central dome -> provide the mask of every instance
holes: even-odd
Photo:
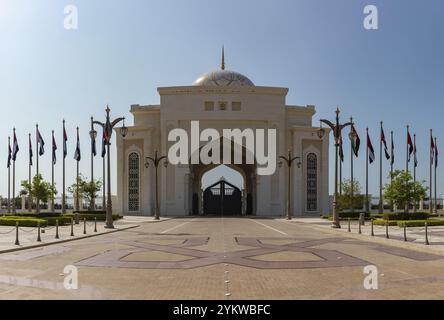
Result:
[[[221,70],[216,71],[208,73],[202,76],[195,81],[193,85],[196,86],[215,86],[238,87],[255,87],[254,83],[247,77],[237,72],[225,70],[225,61],[224,46],[222,49],[222,53]]]
[[[219,70],[217,71],[211,72],[202,76],[194,82],[193,86],[222,86],[253,87],[255,86],[253,82],[247,77],[239,73],[233,71],[225,70]]]

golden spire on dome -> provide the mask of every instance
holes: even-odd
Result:
[[[224,45],[222,48],[222,57],[221,66],[221,70],[225,70],[225,58],[224,49]]]

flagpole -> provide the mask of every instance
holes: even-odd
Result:
[[[369,193],[368,176],[368,171],[369,157],[368,146],[369,148],[368,142],[369,136],[368,134],[369,130],[367,126],[366,130],[367,138],[366,157],[366,200],[365,209],[366,213],[369,213]]]
[[[102,204],[103,210],[106,210],[106,187],[105,189],[106,183],[106,169],[105,156],[101,157],[103,158],[103,195]]]
[[[408,176],[409,172],[409,144],[407,140],[406,150],[406,173]],[[408,213],[409,211],[409,199],[407,199],[407,201],[405,205],[405,212]],[[408,124],[407,127],[407,138],[408,140],[409,134],[409,130],[410,126]],[[405,182],[408,184],[408,181]]]
[[[29,133],[29,144],[30,142],[29,151],[29,165],[28,180],[30,187],[32,183],[32,181],[31,174],[32,176],[31,169],[32,169],[31,158],[32,147],[31,142],[31,133]],[[32,212],[32,201],[31,194],[29,194],[28,197],[28,212]]]
[[[414,134],[414,169],[413,173],[414,183],[414,193],[416,193],[416,170],[417,172],[416,165],[416,134]],[[415,213],[417,212],[417,208],[416,198],[414,199],[414,203],[413,212]]]
[[[392,130],[391,132],[391,154],[390,171],[390,181],[392,186],[393,184],[393,180],[394,162],[394,148],[393,144],[394,134]],[[394,204],[392,200],[390,202],[390,211],[393,212],[394,212]]]
[[[76,207],[76,211],[80,211],[79,191],[79,163],[78,158],[76,162],[77,164],[77,169],[76,188],[76,202],[75,200]],[[76,151],[78,147],[79,131],[79,127],[77,127],[77,144]],[[77,213],[76,216],[76,224],[79,224],[79,213]]]
[[[16,149],[15,151],[16,145],[16,132],[15,134],[16,129],[14,127],[13,129],[14,139],[13,158],[13,171],[12,190],[12,202],[13,200],[12,211],[14,213],[16,213],[16,207],[15,190],[15,161],[16,163],[15,155]]]
[[[36,124],[36,175],[39,175],[39,137],[38,124]]]
[[[93,121],[94,121],[93,117],[91,117],[91,129],[90,133],[91,143],[91,183],[95,182],[94,181],[94,151],[95,145],[94,147],[95,141],[95,136],[96,132],[94,129],[94,125]],[[91,208],[94,212],[95,210],[95,201],[94,196],[91,200]]]
[[[353,149],[351,146],[350,150],[351,154],[351,212],[354,213],[354,158]],[[354,128],[353,120],[353,116],[352,118],[351,116],[350,121],[352,124],[351,132],[353,132],[353,126]]]
[[[437,213],[438,213],[438,209],[437,192],[437,155],[437,151],[436,153],[437,147],[437,138],[435,137],[435,157],[434,174],[435,175],[434,180],[435,185],[434,188],[435,201],[434,212]]]
[[[11,159],[9,159],[8,172],[8,208],[7,212],[10,213],[11,213],[11,206],[10,197],[11,185],[10,187],[11,182],[10,169],[10,163]],[[8,138],[8,142],[9,150],[8,148],[9,158],[11,155],[11,147],[10,142],[11,138],[9,136]]]
[[[432,199],[433,189],[433,184],[432,170],[433,160],[432,155],[434,155],[433,142],[433,129],[430,129],[430,135],[431,139],[430,148],[430,173],[429,180],[430,188],[430,192],[429,211],[431,215],[433,212],[433,203]]]
[[[50,210],[52,212],[56,211],[55,210],[54,200],[54,196],[55,196],[53,192],[54,188],[54,160],[55,162],[54,155],[54,130],[52,130],[52,170],[51,181],[52,189],[51,196],[52,194]]]
[[[63,175],[62,182],[63,186],[61,187],[63,188],[62,193],[62,214],[65,214],[66,212],[66,194],[65,187],[66,189],[65,182],[66,182],[65,179],[65,146],[65,121],[63,118],[63,134],[62,132],[63,138],[63,152],[62,171],[62,177]]]
[[[342,158],[340,162],[340,166],[339,175],[340,175],[339,182],[339,195],[342,196],[342,168],[343,164],[342,163]]]
[[[382,143],[383,135],[382,137],[383,127],[383,123],[381,120],[380,124],[381,128],[380,129],[380,185],[379,204],[379,214],[383,214],[384,209],[383,198],[383,187],[382,183],[383,179],[383,170],[382,151]]]

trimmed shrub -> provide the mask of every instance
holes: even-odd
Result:
[[[87,214],[102,215],[106,215],[106,211],[102,210],[98,210],[94,211],[73,211],[74,214],[80,213],[81,214]]]
[[[57,217],[61,216],[61,213],[55,212],[43,212],[36,214],[38,213],[30,212],[21,212],[19,213],[15,213],[14,216],[21,217],[28,217],[42,219],[48,217]]]
[[[405,213],[407,212],[397,212],[391,213],[384,213],[383,215],[383,219],[386,220],[402,220],[406,221],[411,220],[427,220],[429,217],[428,213],[422,212],[412,213],[414,212]]]
[[[398,226],[400,227],[404,227],[404,225],[407,227],[425,227],[425,224],[426,220],[412,220],[408,221],[398,221]],[[435,226],[444,226],[444,220],[435,220],[431,219],[433,220],[427,220],[427,224],[432,227]]]
[[[59,216],[61,217],[52,217],[42,218],[47,221],[48,226],[55,226],[56,224],[56,220],[60,221],[59,222],[59,226],[66,225],[70,224],[71,222],[71,217]]]
[[[16,226],[17,221],[19,223],[19,227],[37,227],[40,222],[40,227],[46,227],[48,224],[46,220],[42,219],[30,218],[13,216],[10,216],[6,217],[0,217],[0,226]]]
[[[80,214],[80,220],[86,219],[88,221],[94,221],[96,217],[97,221],[106,221],[106,215],[100,214],[82,214],[84,213]],[[117,221],[123,218],[123,216],[117,214],[113,214],[113,220]],[[63,217],[67,217],[70,219],[75,219],[75,214],[68,214],[63,216]]]
[[[380,219],[376,219],[378,220],[374,220],[374,225],[381,226],[386,226],[387,223],[387,221],[389,226],[396,226],[398,225],[398,221],[388,221]]]

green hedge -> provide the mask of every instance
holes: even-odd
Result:
[[[98,210],[94,211],[73,211],[74,214],[78,213],[83,214],[87,214],[102,215],[106,215],[106,211],[102,210]]]
[[[355,220],[359,219],[362,212],[340,212],[339,214],[339,218],[342,220],[349,220],[347,219]],[[333,216],[330,214],[331,215],[323,216],[321,217],[324,219],[332,220]],[[370,218],[370,214],[366,212],[365,216],[366,218]]]
[[[41,219],[48,217],[60,217],[61,215],[61,213],[55,212],[43,212],[39,213],[31,212],[21,212],[19,213],[11,214],[11,216],[22,217],[27,217]]]
[[[20,227],[37,227],[40,222],[40,227],[45,227],[49,224],[46,220],[42,219],[30,218],[13,216],[10,216],[6,217],[0,217],[0,226],[16,226],[17,221],[18,222]]]
[[[69,225],[71,222],[71,217],[62,216],[60,217],[46,217],[42,219],[46,220],[49,226],[55,226],[56,224],[56,220],[58,220],[60,226],[65,225]]]
[[[86,219],[88,221],[94,221],[96,217],[97,219],[97,221],[106,221],[106,215],[100,214],[82,214],[84,213],[80,214],[80,220]],[[119,220],[123,218],[124,217],[117,214],[113,214],[113,220]],[[70,220],[71,218],[75,219],[75,214],[68,214],[63,216],[64,217],[68,217]]]
[[[428,213],[422,212],[415,212],[417,213],[409,212],[410,213],[402,212],[397,212],[391,213],[393,212],[383,213],[383,219],[386,220],[427,220],[429,217]]]
[[[401,228],[405,227],[403,226],[410,227],[423,227],[425,226],[425,222],[427,221],[428,226],[432,227],[435,226],[444,226],[444,220],[436,220],[432,219],[432,220],[407,220],[409,221],[403,220],[394,220],[388,221],[389,226],[397,226]],[[374,223],[375,225],[384,226],[386,225],[387,221],[385,220],[375,220]]]

